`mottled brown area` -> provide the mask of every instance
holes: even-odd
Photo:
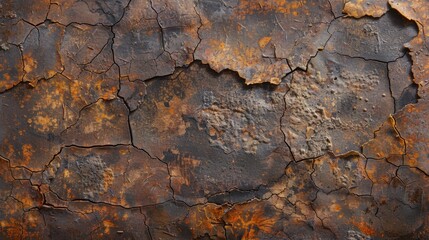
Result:
[[[429,173],[428,150],[429,132],[427,132],[429,103],[428,101],[422,100],[418,104],[408,105],[394,116],[396,123],[396,128],[401,137],[405,142],[406,148],[404,164],[411,167],[417,167],[426,173]],[[408,127],[413,125],[413,128]]]
[[[358,21],[352,18],[340,18],[334,21],[329,27],[329,31],[332,35],[326,46],[326,50],[353,57],[388,62],[393,61],[403,56],[405,52],[404,44],[413,39],[417,34],[417,28],[415,22],[409,21],[392,9],[387,13],[378,19],[371,18],[367,17],[363,18]]]
[[[82,1],[78,0],[51,0],[49,13],[47,15],[47,19],[51,20],[51,21],[60,23],[63,25],[68,25],[71,23],[77,23],[93,25],[101,24],[104,25],[112,25],[118,22],[121,18],[129,1],[127,0],[86,0]]]
[[[199,63],[195,63],[187,69],[181,70],[173,76],[148,83],[146,90],[147,94],[138,109],[130,115],[130,121],[134,142],[137,147],[147,150],[151,156],[159,158],[169,165],[173,188],[177,199],[182,199],[188,203],[203,202],[210,195],[234,189],[252,189],[262,184],[266,185],[281,176],[284,168],[291,159],[280,128],[280,120],[284,107],[282,97],[286,90],[284,84],[277,87],[267,85],[251,87],[247,87],[237,80],[235,73],[225,72],[219,75]]]
[[[314,160],[314,171],[311,176],[316,186],[324,192],[329,193],[342,189],[346,189],[351,193],[359,195],[370,195],[372,184],[365,171],[366,159],[362,156],[355,152],[351,152],[338,156],[326,155]]]
[[[24,69],[23,65],[21,52],[18,46],[12,45],[4,44],[0,52],[0,77],[1,75],[0,84],[0,92],[4,92],[4,91],[13,87],[19,83],[23,79],[24,73]]]
[[[64,200],[85,199],[94,202],[101,202],[128,207],[132,207],[156,204],[164,202],[170,199],[172,194],[169,185],[169,176],[165,164],[156,159],[150,158],[147,153],[129,146],[112,147],[82,148],[73,147],[63,149],[49,165],[47,169],[44,173],[45,182],[49,185],[50,190],[56,193],[58,197]]]
[[[224,69],[230,69],[238,72],[239,76],[246,79],[246,84],[252,84],[266,82],[278,84],[287,73],[296,68],[305,69],[310,58],[316,54],[318,50],[322,49],[329,37],[327,30],[333,18],[328,1],[281,1],[277,0],[257,2],[258,1],[239,0],[230,6],[219,1],[201,1],[200,5],[202,20],[200,31],[201,42],[196,50],[195,57],[210,65],[210,67],[219,72]]]
[[[386,95],[390,95],[389,82],[386,63],[374,61],[369,61],[358,58],[353,58],[335,53],[321,52],[311,60],[307,71],[296,71],[291,75],[289,85],[290,91],[285,95],[286,110],[282,120],[282,129],[294,155],[297,160],[318,157],[329,151],[339,154],[358,149],[365,142],[372,137],[373,133],[386,118],[389,114],[393,113],[394,109],[392,98]]]
[[[357,18],[364,17],[362,16],[380,17],[388,11],[388,4],[386,1],[380,0],[350,0],[345,3],[344,9],[343,11],[349,16],[351,16]]]
[[[235,0],[0,0],[0,239],[330,239],[429,239],[429,130],[429,102],[427,98],[429,50],[428,0],[269,0],[263,1]]]
[[[29,82],[33,85],[35,85],[39,79],[48,79],[54,76],[55,74],[64,70],[59,53],[59,46],[63,37],[64,31],[64,27],[54,24],[50,24],[44,23],[32,29],[22,45],[24,74],[23,80]]]

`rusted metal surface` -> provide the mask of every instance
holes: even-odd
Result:
[[[429,187],[428,136],[429,107],[428,94],[429,44],[428,0],[317,0],[307,1],[277,0],[261,1],[239,0],[42,0],[4,0],[0,7],[0,239],[429,239]]]

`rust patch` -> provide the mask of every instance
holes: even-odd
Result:
[[[262,1],[240,0],[39,0],[3,0],[0,4],[0,239],[426,239],[429,234],[429,182],[427,117],[428,55],[428,0],[270,0]]]

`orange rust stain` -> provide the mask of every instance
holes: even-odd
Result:
[[[376,231],[372,228],[366,223],[361,221],[358,222],[353,220],[352,223],[354,225],[363,233],[368,236],[374,236],[376,235]]]
[[[180,137],[186,133],[186,130],[189,126],[189,124],[183,120],[182,116],[187,114],[191,110],[189,110],[187,105],[182,103],[187,100],[182,100],[175,95],[168,103],[169,103],[168,107],[164,105],[164,102],[157,102],[156,104],[157,114],[156,112],[157,118],[155,119],[159,119],[158,124],[155,126],[159,132],[176,132]]]
[[[178,155],[177,158],[178,158],[180,163],[179,165],[175,165],[171,167],[171,173],[172,177],[175,177],[179,184],[182,185],[190,186],[192,183],[192,176],[195,168],[199,166],[201,161],[197,159],[195,159],[189,156],[184,156]]]
[[[70,171],[68,169],[64,169],[63,175],[65,179],[66,178],[70,177]]]
[[[239,17],[237,18],[244,19],[248,15],[254,14],[260,12],[265,12],[274,11],[278,13],[289,14],[295,12],[299,9],[303,8],[307,3],[307,1],[303,0],[294,1],[282,0],[261,1],[247,0],[241,0],[238,5],[234,17]]]
[[[109,186],[111,186],[113,184],[114,178],[113,170],[109,168],[108,168],[104,170],[103,175],[103,187],[105,190],[106,192],[109,188]]]
[[[339,204],[333,204],[330,206],[330,210],[334,212],[338,212],[341,211],[342,208],[341,207]]]
[[[58,121],[57,119],[49,117],[50,116],[45,116],[37,115],[39,116],[35,116],[33,121],[32,121],[34,124],[34,128],[40,132],[45,132],[43,133],[49,132],[59,127]],[[30,120],[29,124],[31,122]]]
[[[236,209],[232,210],[228,216],[228,222],[232,224],[233,231],[243,231],[244,229],[243,239],[257,239],[257,235],[260,230],[266,233],[271,233],[274,225],[277,222],[278,218],[277,216],[272,217],[268,217],[264,215],[264,208],[258,205],[253,207],[251,211],[249,211],[248,206],[238,206]]]
[[[18,220],[14,218],[7,218],[9,219],[0,221],[0,227],[6,232],[9,239],[20,239],[21,237],[21,221]]]
[[[265,48],[266,45],[270,42],[272,38],[270,37],[265,37],[261,38],[258,42],[258,43],[260,47],[261,48]]]
[[[97,123],[101,123],[105,121],[106,120],[112,120],[114,117],[114,115],[110,115],[106,113],[106,109],[104,104],[98,104],[97,112],[95,120]]]
[[[224,213],[224,207],[218,206],[214,204],[209,204],[196,208],[190,211],[188,218],[186,219],[186,223],[190,225],[194,238],[197,238],[206,234],[220,236],[224,235],[224,230],[218,225],[222,223],[222,217]]]
[[[28,144],[24,144],[22,147],[22,152],[25,164],[28,164],[31,160],[32,156],[34,152],[32,145]]]
[[[103,227],[105,228],[104,231],[105,234],[109,234],[110,232],[110,228],[114,227],[115,225],[112,221],[106,220],[104,220],[103,223]]]
[[[27,54],[23,56],[24,64],[24,71],[27,73],[32,72],[36,67],[37,69],[37,61],[31,57],[32,56]]]
[[[11,77],[10,78],[10,74],[6,73],[3,74],[3,79],[7,81],[10,81]]]
[[[344,4],[345,5],[343,11],[344,12],[348,15],[353,17],[358,18],[365,16],[379,17],[383,15],[388,9],[388,5],[387,5],[386,1],[380,0],[352,0]]]

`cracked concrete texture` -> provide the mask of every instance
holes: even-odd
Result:
[[[0,239],[427,239],[429,235],[428,95],[428,0],[379,0],[250,1],[246,0],[83,0],[20,1],[5,0],[0,3],[0,202]]]

